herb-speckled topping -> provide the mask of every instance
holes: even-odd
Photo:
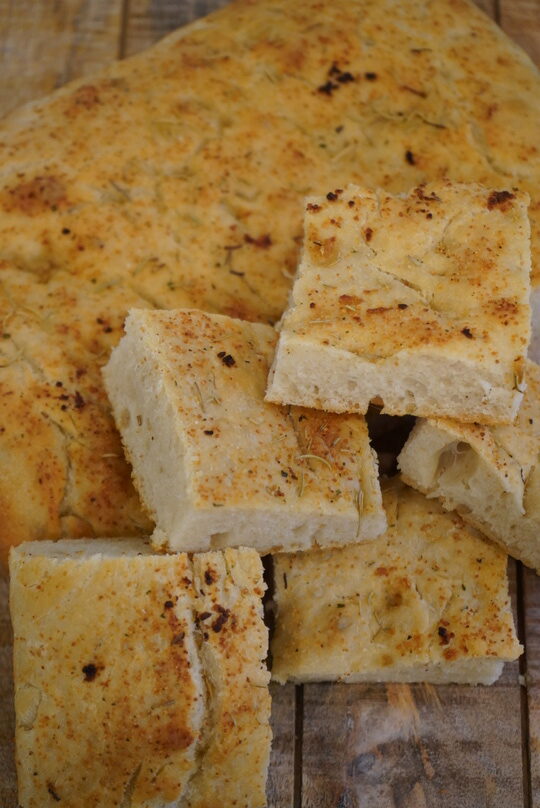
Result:
[[[334,550],[276,556],[274,563],[277,608],[277,627],[273,642],[274,676],[278,679],[334,679],[363,676],[368,680],[407,676],[407,669],[415,666],[440,667],[447,663],[486,658],[515,659],[520,651],[513,625],[506,571],[507,556],[454,514],[444,513],[440,505],[394,480],[384,492],[389,527],[387,533],[376,541]]]

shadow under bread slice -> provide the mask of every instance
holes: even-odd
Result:
[[[522,651],[515,633],[507,581],[507,555],[464,523],[457,514],[444,512],[438,502],[427,499],[395,478],[386,484],[383,496],[389,525],[387,533],[376,541],[332,550],[311,551],[303,554],[280,554],[274,557],[276,624],[272,645],[273,666],[272,675],[276,681],[419,682],[493,683],[499,676],[504,662],[516,659]]]
[[[126,320],[126,333],[104,370],[105,383],[138,490],[157,525],[152,540],[155,545],[191,551],[234,545],[252,546],[262,553],[348,543],[380,535],[385,527],[375,453],[371,450],[365,419],[357,415],[338,415],[294,407],[282,407],[264,402],[265,385],[277,337],[272,327],[194,310],[156,311],[133,310]]]
[[[14,658],[17,767],[21,808],[37,808],[58,802],[72,808],[109,808],[113,805],[163,808],[180,803],[191,808],[207,808],[209,791],[214,787],[220,793],[220,806],[265,805],[265,782],[270,747],[268,675],[263,663],[267,650],[267,631],[262,621],[263,572],[258,554],[249,548],[196,555],[156,555],[142,539],[100,540],[26,543],[10,552],[10,605],[14,630]]]
[[[464,519],[502,546],[507,553],[539,571],[540,564],[540,366],[527,360],[525,379],[527,387],[519,413],[513,425],[488,426],[480,424],[465,424],[446,419],[418,419],[398,459],[404,481],[431,497],[438,497],[446,510],[456,509]]]

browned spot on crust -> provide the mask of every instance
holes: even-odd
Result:
[[[244,305],[241,301],[236,301],[223,307],[221,313],[225,314],[233,318],[244,320],[251,322],[258,322],[260,319],[253,310]]]
[[[205,570],[204,577],[205,581],[207,585],[210,585],[215,582],[216,578],[216,574],[214,570],[210,567],[209,567]]]
[[[455,636],[453,632],[449,632],[445,626],[441,625],[438,628],[438,632],[439,640],[441,645],[448,645],[453,638]]]
[[[418,199],[425,202],[433,201],[440,202],[442,199],[433,192],[427,196],[425,193],[425,186],[418,186],[414,192]]]
[[[511,200],[515,198],[514,194],[508,191],[493,191],[489,196],[487,202],[487,206],[489,210],[497,207],[504,211],[508,210],[511,205]]]
[[[72,99],[73,106],[81,109],[90,110],[100,103],[99,94],[97,88],[93,85],[83,85],[76,90],[73,94]]]
[[[378,307],[372,308],[366,310],[367,315],[368,314],[375,313],[383,313],[387,311],[390,311],[392,307],[387,307],[382,306]]]
[[[162,728],[159,728],[154,735],[154,744],[155,748],[164,751],[174,751],[188,748],[194,741],[194,737],[192,733],[183,726],[178,724],[173,720]]]
[[[214,608],[219,613],[217,617],[211,625],[212,630],[217,633],[219,633],[229,618],[230,614],[230,610],[223,607],[217,604]]]
[[[247,233],[244,237],[245,242],[259,248],[265,249],[269,248],[272,244],[272,240],[270,234],[264,234],[256,238],[253,237],[248,234]]]
[[[34,216],[49,210],[54,211],[67,205],[66,189],[63,183],[55,176],[38,176],[31,180],[20,184],[6,191],[4,195],[3,206],[6,211],[18,211],[29,216]]]
[[[61,799],[56,790],[55,786],[49,781],[47,781],[47,790],[52,799],[57,802],[61,801]]]
[[[315,264],[326,264],[333,263],[338,258],[338,247],[336,237],[334,236],[320,240],[319,241],[316,237],[308,242],[310,255]]]
[[[363,299],[355,295],[343,294],[339,296],[339,303],[343,305],[355,305],[361,302]]]
[[[94,681],[99,672],[100,672],[101,668],[94,663],[89,663],[83,666],[82,671],[84,675],[84,680],[88,682]]]

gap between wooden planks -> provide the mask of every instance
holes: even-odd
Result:
[[[519,621],[522,637],[526,637],[526,656],[520,667],[528,686],[526,691],[518,685],[518,664],[508,666],[500,683],[491,688],[353,685],[272,686],[274,741],[269,781],[269,805],[273,808],[415,808],[443,805],[447,808],[540,806],[540,578],[518,567]],[[60,0],[6,0],[0,7],[0,33],[3,69],[0,84],[0,111],[4,114],[25,101],[37,98],[75,77],[91,73],[118,56],[130,55],[150,45],[169,31],[224,4],[225,0]],[[6,583],[0,584],[0,808],[16,808],[16,795],[12,756],[11,652]],[[540,60],[540,0],[478,0],[476,4],[493,17],[539,64]]]

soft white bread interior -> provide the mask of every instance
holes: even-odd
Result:
[[[156,555],[143,540],[30,542],[10,551],[10,604],[13,623],[17,765],[21,808],[41,808],[58,803],[74,808],[110,808],[114,805],[135,808],[192,808],[208,806],[209,778],[219,785],[220,806],[263,806],[270,741],[268,675],[263,665],[267,649],[267,632],[262,621],[262,570],[259,555],[250,549],[210,553],[190,558],[186,555]],[[225,753],[216,755],[216,742]]]
[[[366,412],[370,400],[381,398],[385,412],[398,415],[447,416],[469,422],[512,423],[522,398],[522,370],[530,335],[530,243],[527,195],[516,191],[492,191],[481,186],[440,182],[414,188],[408,195],[394,196],[382,190],[372,191],[353,186],[307,200],[304,228],[304,249],[288,310],[284,314],[267,392],[267,401],[315,407],[334,412]]]
[[[273,678],[278,681],[310,682],[324,680],[361,681],[493,683],[501,673],[503,661],[516,659],[522,651],[515,634],[507,581],[506,554],[464,523],[457,514],[448,514],[435,502],[393,479],[384,492],[389,527],[387,533],[374,542],[300,554],[278,554],[274,559],[275,598],[277,607],[276,628],[272,643]]]
[[[464,424],[446,419],[421,419],[417,422],[399,456],[398,461],[404,481],[431,497],[439,497],[444,507],[449,510],[456,509],[464,519],[502,546],[507,553],[540,572],[540,367],[528,360],[526,366],[527,389],[515,424],[506,426],[488,426],[477,424]]]
[[[293,407],[281,407],[264,402],[264,390],[276,340],[272,327],[193,310],[161,311],[134,310],[126,320],[126,333],[104,370],[105,383],[128,457],[132,463],[134,482],[156,523],[154,545],[191,551],[239,545],[253,546],[261,553],[340,544],[375,537],[384,531],[385,525],[375,456],[370,447],[366,424],[363,416],[330,414]]]

